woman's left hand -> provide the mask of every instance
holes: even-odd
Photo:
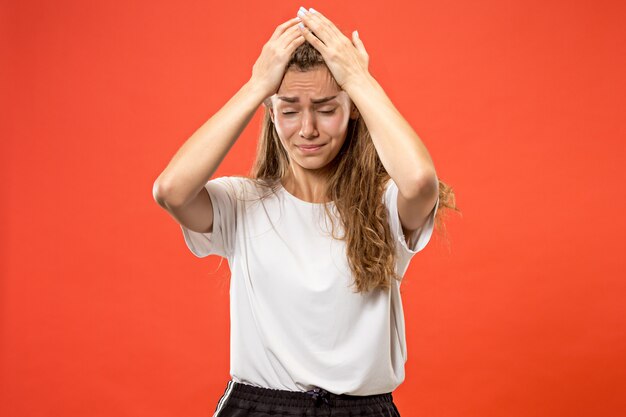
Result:
[[[345,90],[347,85],[363,76],[368,75],[368,69],[369,57],[356,31],[352,33],[352,41],[345,36],[330,20],[317,11],[306,11],[302,7],[298,13],[304,26],[299,28],[306,40],[321,53],[326,65],[341,88]]]

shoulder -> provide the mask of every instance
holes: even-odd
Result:
[[[242,176],[221,176],[209,180],[207,184],[214,184],[217,186],[226,187],[236,189],[242,189],[248,187],[254,183],[252,179]]]
[[[255,179],[245,176],[223,176],[212,179],[207,183],[207,188],[217,188],[224,193],[228,194],[232,197],[239,199],[260,197],[270,194],[276,190],[276,181],[261,179]]]

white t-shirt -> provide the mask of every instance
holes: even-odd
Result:
[[[398,282],[393,278],[390,292],[378,289],[365,294],[354,292],[344,241],[333,239],[330,235],[330,225],[325,221],[323,204],[310,203],[296,198],[282,187],[261,202],[253,198],[263,193],[251,180],[237,177],[219,177],[208,182],[205,186],[210,196],[214,212],[213,233],[198,233],[181,226],[186,244],[198,258],[213,254],[227,258],[231,272],[230,287],[230,375],[234,381],[260,387],[293,391],[305,391],[319,387],[336,394],[368,395],[392,392],[405,379],[404,366],[407,358],[404,317]],[[438,200],[424,226],[412,235],[410,246],[406,243],[397,212],[398,187],[391,178],[386,186],[384,201],[388,209],[391,231],[396,243],[398,274],[403,276],[413,255],[425,247],[432,235]],[[337,236],[343,236],[341,224],[336,220]],[[247,200],[239,201],[234,197],[236,192]]]

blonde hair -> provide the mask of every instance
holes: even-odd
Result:
[[[354,285],[358,292],[366,292],[377,288],[388,289],[392,279],[402,279],[396,274],[395,240],[389,226],[387,210],[383,200],[385,185],[390,178],[378,156],[365,123],[360,117],[348,121],[346,138],[337,156],[331,163],[327,180],[327,199],[333,201],[345,231],[343,236],[335,236],[335,222],[327,204],[324,204],[325,213],[331,220],[333,238],[345,241],[348,261],[354,277]],[[265,109],[255,161],[248,177],[259,186],[264,187],[270,192],[261,198],[275,192],[281,185],[281,180],[289,172],[289,157],[280,140],[270,114],[271,100],[265,100]],[[307,71],[325,64],[319,53],[310,43],[306,42],[295,50],[286,70]],[[439,179],[439,204],[435,224],[437,229],[442,229],[442,209],[452,209],[458,211],[451,188]]]

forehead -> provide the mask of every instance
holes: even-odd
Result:
[[[285,74],[282,82],[277,92],[277,96],[286,97],[299,97],[301,101],[309,102],[310,99],[327,97],[336,95],[343,92],[332,76],[329,70],[324,66],[317,67],[303,72],[290,69]]]

